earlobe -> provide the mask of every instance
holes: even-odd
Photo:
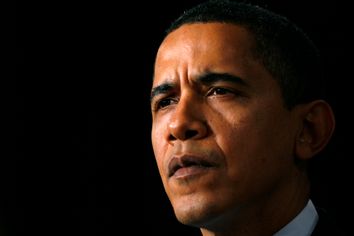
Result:
[[[311,158],[322,150],[323,150],[329,141],[333,133],[335,126],[335,122],[334,115],[332,109],[328,103],[322,100],[317,100],[303,106],[301,117],[302,127],[297,137],[295,148],[296,154],[299,159],[307,160]]]

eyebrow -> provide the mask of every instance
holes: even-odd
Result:
[[[175,86],[175,84],[173,83],[164,83],[162,84],[157,86],[153,88],[152,88],[150,97],[150,101],[152,101],[155,96],[156,98],[156,96],[161,94],[165,94],[171,91]]]
[[[245,80],[240,78],[240,77],[227,73],[206,73],[197,78],[197,82],[199,82],[204,85],[209,85],[213,84],[217,82],[230,82],[236,84],[237,84],[248,87],[247,86],[249,85],[245,82]]]
[[[197,78],[196,81],[199,83],[203,85],[210,85],[219,82],[229,82],[243,86],[247,87],[248,85],[244,80],[237,76],[227,73],[205,73]],[[154,97],[161,94],[165,94],[170,92],[176,86],[175,83],[164,83],[162,84],[157,86],[153,88],[152,88],[151,92],[150,101],[152,101]]]

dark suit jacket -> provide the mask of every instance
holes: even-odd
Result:
[[[324,210],[320,208],[316,209],[319,215],[319,219],[317,224],[311,236],[349,236],[349,234],[345,232],[344,232],[343,228],[339,226],[331,216]]]

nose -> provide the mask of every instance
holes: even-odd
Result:
[[[169,131],[168,139],[170,143],[176,140],[180,140],[184,141],[190,139],[202,139],[207,135],[208,129],[207,123],[205,119],[205,115],[202,109],[202,104],[195,101],[184,101],[180,100],[177,105],[175,110],[168,125],[168,133]]]

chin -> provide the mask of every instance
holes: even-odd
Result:
[[[203,226],[207,222],[209,218],[207,212],[202,211],[195,209],[191,209],[189,210],[182,210],[184,211],[179,210],[175,210],[175,214],[178,221],[183,224],[186,225],[197,227],[199,227]]]
[[[216,212],[215,205],[210,202],[204,199],[200,199],[190,198],[188,199],[184,199],[174,203],[173,206],[174,212],[176,216],[177,220],[183,224],[196,227],[201,227],[205,225],[217,215]]]

